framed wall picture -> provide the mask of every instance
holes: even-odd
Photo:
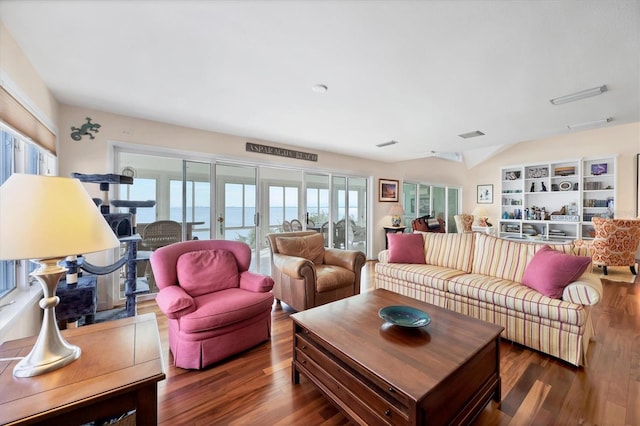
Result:
[[[379,202],[398,202],[399,198],[399,180],[379,179]]]
[[[477,185],[477,204],[493,204],[493,184],[486,184],[484,185]]]

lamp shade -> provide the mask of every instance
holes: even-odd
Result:
[[[24,174],[13,174],[0,188],[0,259],[5,260],[61,258],[70,255],[90,253],[118,247],[119,241],[87,192],[78,179]]]
[[[390,214],[392,216],[400,216],[404,215],[404,211],[401,205],[397,204],[395,204],[391,207],[389,215]]]
[[[484,207],[480,207],[478,206],[473,210],[472,215],[475,217],[484,217],[488,216],[488,212],[487,211]]]

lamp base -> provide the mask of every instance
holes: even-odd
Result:
[[[77,346],[69,344],[61,335],[57,325],[55,314],[55,307],[59,304],[59,299],[55,293],[60,277],[66,273],[66,268],[58,267],[57,262],[62,259],[47,259],[38,261],[40,268],[30,274],[38,280],[43,289],[44,297],[39,303],[40,307],[44,310],[44,319],[36,343],[28,355],[19,362],[13,369],[13,376],[18,377],[30,377],[46,373],[60,368],[79,358],[82,350]]]
[[[393,216],[391,222],[393,227],[399,227],[401,223],[401,218],[398,216]]]
[[[14,377],[31,377],[43,374],[60,368],[65,366],[79,358],[81,354],[81,350],[78,346],[71,345],[62,339],[62,343],[64,347],[63,353],[49,354],[45,359],[34,359],[39,357],[34,355],[36,349],[35,345],[31,353],[18,363],[13,370]]]

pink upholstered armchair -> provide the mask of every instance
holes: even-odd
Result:
[[[173,244],[157,249],[151,256],[150,261],[159,291],[156,301],[160,309],[169,319],[169,344],[176,366],[189,369],[200,369],[270,339],[271,313],[274,298],[271,292],[273,281],[270,277],[248,271],[251,259],[250,247],[242,242],[219,240],[193,240]]]
[[[607,219],[598,217],[594,217],[592,220],[595,230],[595,235],[592,241],[586,240],[576,241],[575,244],[578,248],[586,247],[589,251],[592,257],[593,265],[602,266],[604,274],[607,275],[607,266],[628,266],[635,276],[638,272],[635,270],[636,256],[640,243],[640,220],[636,219]]]

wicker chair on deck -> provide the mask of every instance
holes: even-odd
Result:
[[[149,224],[145,227],[142,233],[142,238],[140,245],[140,250],[154,251],[159,248],[182,241],[182,227],[180,223],[169,220],[160,220]],[[148,261],[145,270],[144,275],[150,288],[157,289],[152,269]]]

